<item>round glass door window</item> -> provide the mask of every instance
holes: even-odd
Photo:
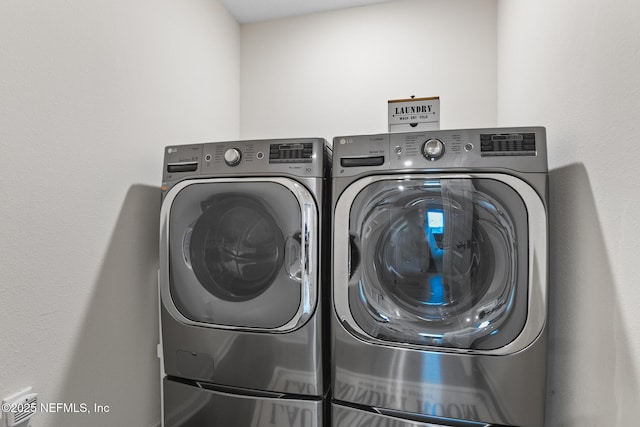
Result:
[[[301,304],[302,264],[307,248],[301,246],[301,231],[303,227],[303,216],[299,201],[286,186],[272,182],[220,182],[191,184],[179,191],[172,203],[169,222],[169,290],[176,309],[189,320],[210,325],[272,329],[287,324],[296,314]]]
[[[233,301],[244,301],[255,298],[267,290],[273,282],[282,266],[284,246],[284,233],[265,204],[250,196],[238,194],[224,194],[202,202],[202,213],[193,227],[188,248],[192,268],[201,285],[212,294],[224,300]]]
[[[493,179],[441,179],[381,180],[368,185],[354,199],[350,215],[350,254],[349,305],[355,321],[367,334],[380,339],[398,342],[461,348],[494,349],[510,343],[524,327],[527,311],[527,216],[524,204],[516,192],[506,184]]]

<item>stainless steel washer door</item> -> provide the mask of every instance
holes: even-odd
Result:
[[[338,201],[336,208],[335,240],[334,301],[339,318],[354,332],[377,341],[410,346],[433,346],[442,348],[489,351],[504,347],[520,337],[529,317],[537,334],[543,328],[533,307],[540,306],[538,291],[534,292],[536,301],[530,301],[529,276],[530,247],[529,222],[532,208],[537,222],[544,209],[534,191],[522,181],[510,177],[432,176],[399,177],[392,176],[365,178],[349,186]]]
[[[255,330],[284,331],[294,329],[306,321],[316,306],[317,208],[312,195],[299,183],[285,178],[258,179],[219,179],[186,181],[171,189],[163,203],[162,246],[164,251],[161,255],[166,265],[161,265],[161,291],[163,300],[174,318],[189,324],[222,328],[243,328]]]

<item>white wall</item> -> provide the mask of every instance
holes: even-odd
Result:
[[[640,318],[638,312],[640,297],[638,258],[640,251],[640,193],[638,189],[640,89],[640,3],[634,0],[607,2],[592,0],[501,0],[498,4],[498,58],[498,124],[503,125],[538,124],[547,126],[551,173],[551,245],[552,263],[550,379],[547,426],[629,426],[638,424],[637,413],[640,400]]]
[[[4,0],[0,6],[0,399],[31,384],[43,403],[96,403],[111,406],[109,415],[37,414],[35,426],[151,426],[160,419],[158,365],[156,345],[158,339],[156,287],[158,219],[163,146],[171,144],[239,137],[239,26],[216,0],[193,0],[186,2],[163,0],[47,0]]]
[[[241,113],[241,134],[243,138],[319,136],[329,139],[337,135],[387,132],[387,100],[412,96],[441,96],[441,128],[492,126],[496,121],[496,0],[407,0],[366,7],[318,14],[242,26]]]
[[[497,2],[399,1],[383,5],[242,26],[241,135],[246,138],[316,135],[330,137],[341,134],[386,131],[386,100],[413,94],[442,96],[442,127],[541,125],[547,126],[551,169],[551,331],[547,426],[627,426],[637,424],[634,413],[640,398],[640,318],[636,315],[640,289],[637,285],[636,256],[640,251],[640,194],[636,183],[640,146],[635,142],[640,114],[640,4],[631,0],[608,2],[565,0],[501,0]]]
[[[640,320],[635,314],[639,296],[635,254],[640,253],[640,197],[635,181],[640,148],[635,142],[640,114],[640,4],[632,0],[609,2],[566,0],[412,0],[244,26],[242,31],[215,0],[153,1],[6,0],[0,3],[0,365],[0,398],[32,384],[45,402],[85,402],[111,405],[108,417],[39,413],[37,425],[70,426],[153,425],[159,417],[155,280],[160,172],[163,145],[209,140],[362,133],[386,131],[386,100],[410,96],[442,96],[442,128],[541,124],[548,128],[551,175],[552,279],[549,426],[633,426],[635,407],[640,399]]]

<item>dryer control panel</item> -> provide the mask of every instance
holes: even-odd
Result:
[[[334,154],[333,177],[352,176],[377,170],[383,171],[418,170],[461,170],[465,171],[481,168],[510,169],[522,172],[547,172],[545,128],[540,127],[528,128],[504,128],[434,131],[336,137],[333,142]]]

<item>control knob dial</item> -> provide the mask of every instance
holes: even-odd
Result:
[[[225,163],[229,166],[235,166],[239,164],[241,160],[242,156],[241,151],[235,148],[230,148],[225,151],[224,155],[224,159]]]
[[[436,160],[440,158],[444,154],[445,148],[444,144],[440,140],[435,138],[431,138],[426,141],[422,146],[422,153],[425,158],[429,160]]]

